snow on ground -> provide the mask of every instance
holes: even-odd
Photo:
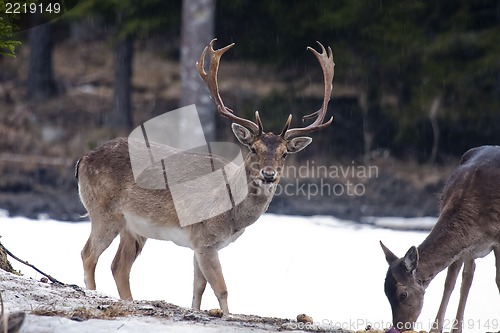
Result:
[[[191,333],[195,332],[210,333],[248,332],[263,333],[280,330],[291,332],[286,328],[297,323],[273,318],[262,318],[254,316],[235,315],[228,318],[218,318],[210,317],[207,313],[197,312],[160,301],[143,301],[125,302],[95,291],[83,290],[69,286],[61,286],[44,283],[25,277],[20,277],[0,270],[0,276],[2,296],[8,310],[12,314],[18,311],[27,311],[20,333],[105,333],[117,331],[123,332],[150,333]]]
[[[377,328],[387,328],[391,319],[390,306],[382,290],[387,266],[379,243],[380,239],[396,254],[403,255],[411,245],[418,245],[428,232],[398,231],[342,221],[329,217],[296,217],[265,214],[234,243],[220,251],[220,258],[229,292],[230,312],[293,319],[300,313],[307,313],[318,323],[335,325],[352,330],[364,329],[368,325]],[[1,242],[12,252],[63,282],[83,286],[83,271],[79,254],[90,232],[90,223],[66,223],[48,220],[0,217]],[[162,300],[189,308],[192,295],[192,251],[169,242],[149,240],[132,269],[131,278],[132,292],[136,300]],[[495,280],[494,256],[490,254],[483,259],[478,259],[475,275],[465,313],[465,332],[496,332],[500,330],[500,299]],[[419,319],[420,328],[427,331],[439,305],[446,272],[441,272],[427,288],[423,311]],[[116,240],[99,260],[96,276],[98,291],[117,297],[117,292],[110,270],[110,265],[118,244]],[[217,308],[218,304],[212,291],[208,286],[201,305],[203,309]],[[448,307],[447,319],[451,322],[456,312],[459,288],[458,284]],[[38,280],[42,276],[27,267],[11,260],[14,267],[26,275]],[[0,289],[8,289],[0,284]]]

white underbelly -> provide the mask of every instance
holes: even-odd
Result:
[[[148,238],[162,240],[171,241],[180,246],[192,248],[192,244],[187,233],[184,229],[179,226],[175,226],[171,227],[154,224],[148,219],[126,211],[124,214],[127,229],[132,233]]]

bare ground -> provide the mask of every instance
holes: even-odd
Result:
[[[121,301],[97,292],[83,289],[74,285],[68,285],[62,286],[33,280],[22,277],[0,270],[0,288],[6,309],[9,313],[24,312],[26,317],[20,333],[59,332],[91,332],[95,333],[119,330],[125,332],[161,332],[292,332],[304,332],[309,331],[346,333],[351,332],[327,326],[299,323],[294,319],[269,318],[250,315],[234,314],[219,318],[216,311],[195,311],[177,306],[163,301]]]

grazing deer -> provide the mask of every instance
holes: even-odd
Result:
[[[235,240],[266,211],[273,197],[287,154],[297,153],[310,144],[313,139],[301,135],[323,129],[332,123],[333,117],[324,122],[331,94],[334,71],[334,63],[331,49],[326,50],[320,43],[322,54],[309,47],[322,67],[324,78],[324,97],[322,107],[317,111],[303,118],[316,118],[309,126],[298,128],[290,128],[292,116],[288,117],[281,134],[265,133],[259,113],[255,112],[256,122],[239,117],[225,106],[219,93],[217,76],[220,58],[234,43],[217,50],[212,49],[215,38],[204,50],[197,65],[200,76],[205,81],[220,114],[232,121],[232,129],[237,139],[250,150],[240,170],[247,180],[248,194],[244,200],[226,212],[198,223],[181,227],[169,189],[146,189],[136,185],[131,168],[129,147],[132,143],[123,138],[116,139],[104,144],[79,160],[76,170],[81,200],[88,212],[91,222],[91,234],[81,253],[84,270],[84,277],[87,288],[96,289],[95,268],[99,257],[119,233],[121,240],[111,268],[121,299],[132,299],[129,281],[129,274],[132,266],[148,238],[170,240],[178,245],[191,248],[194,252],[194,277],[192,307],[196,310],[200,309],[202,295],[208,282],[213,289],[223,313],[228,315],[227,290],[217,252]],[[207,51],[210,61],[208,73],[204,70],[204,62]],[[180,168],[196,163],[196,159],[185,162]],[[212,193],[207,201],[217,197],[217,193]]]
[[[500,290],[500,146],[484,146],[469,150],[463,156],[459,166],[449,178],[443,192],[439,219],[427,238],[418,247],[412,246],[403,258],[399,258],[380,242],[389,266],[385,281],[385,293],[391,305],[393,316],[393,325],[400,330],[412,328],[422,309],[425,290],[434,277],[441,271],[448,268],[443,297],[432,330],[434,332],[442,332],[445,312],[460,269],[464,267],[458,308],[452,332],[462,332],[465,305],[475,269],[475,259],[484,257],[493,250],[496,260],[496,284]]]

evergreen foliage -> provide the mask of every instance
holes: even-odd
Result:
[[[0,55],[15,56],[15,47],[21,44],[21,42],[16,40],[12,39],[13,35],[13,27],[10,20],[13,16],[6,14],[5,2],[4,0],[0,0]]]

